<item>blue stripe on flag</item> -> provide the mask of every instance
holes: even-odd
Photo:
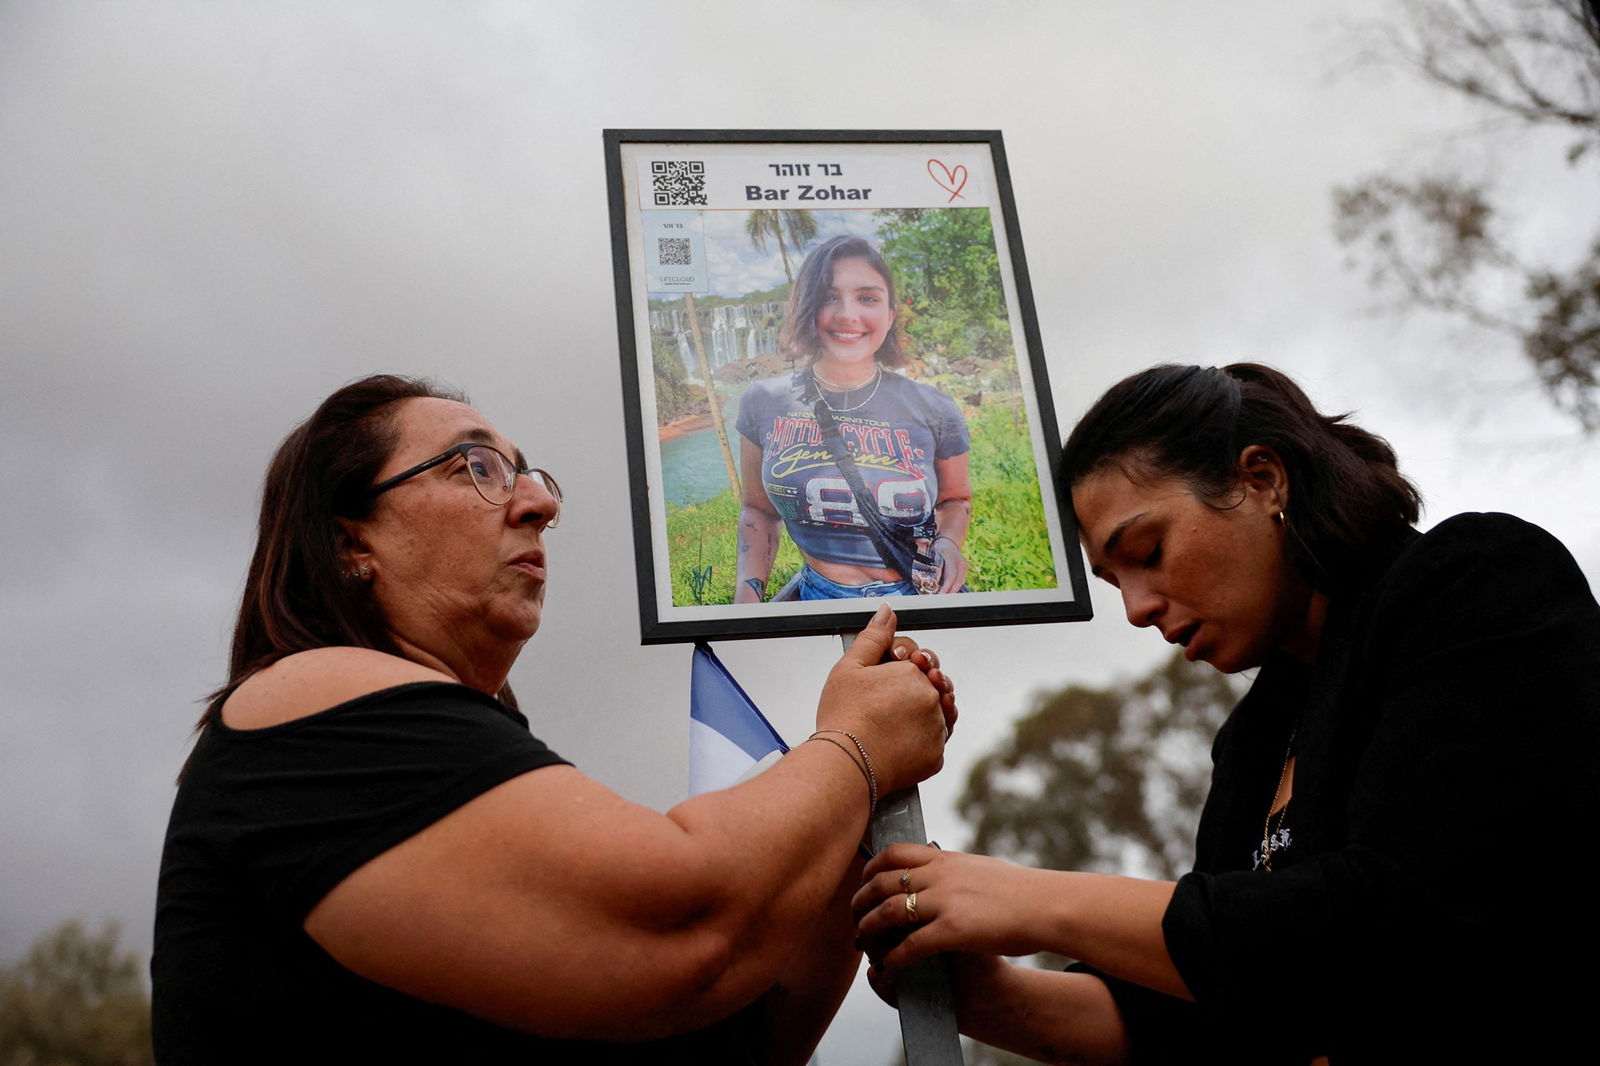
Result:
[[[788,752],[788,747],[708,646],[696,643],[692,664],[690,704],[691,718],[707,726],[741,749],[754,761],[774,752]]]

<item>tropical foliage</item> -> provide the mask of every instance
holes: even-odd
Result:
[[[1015,360],[1003,282],[989,212],[981,209],[897,209],[876,212],[883,253],[895,279],[898,297],[909,306],[910,321],[900,324],[914,344],[914,355],[948,367],[971,359],[986,364]],[[974,376],[978,366],[965,371]]]
[[[790,255],[790,248],[797,254],[818,234],[818,227],[811,210],[752,210],[747,219],[745,229],[751,243],[758,251],[766,252],[769,237],[777,244],[785,275],[791,285],[794,281]]]

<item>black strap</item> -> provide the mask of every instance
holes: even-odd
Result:
[[[866,526],[866,531],[884,562],[897,572],[915,594],[918,589],[914,574],[915,547],[904,528],[892,526],[883,517],[875,499],[866,487],[852,455],[844,444],[838,425],[819,390],[813,406],[813,411],[823,439],[851,490]]]

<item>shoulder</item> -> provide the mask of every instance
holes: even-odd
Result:
[[[956,421],[964,425],[964,417],[954,398],[938,386],[914,380],[896,372],[886,372],[884,376],[884,387],[901,402],[914,406],[942,421]]]
[[[747,403],[752,404],[782,403],[797,399],[793,385],[793,374],[786,373],[772,377],[757,380],[751,383],[743,394],[741,400],[741,406]]]
[[[904,396],[913,396],[927,404],[955,406],[954,400],[942,389],[937,386],[916,380],[896,371],[886,370],[883,375],[883,387]]]
[[[1509,514],[1469,512],[1455,515],[1444,520],[1423,534],[1417,545],[1426,545],[1426,552],[1450,551],[1477,554],[1507,550],[1530,550],[1542,553],[1552,551],[1570,558],[1561,542],[1541,527]]]
[[[297,653],[281,660],[247,679],[224,703],[221,714],[227,726],[237,729],[258,729],[289,722],[381,690],[416,682],[436,682],[457,683],[455,678],[401,657],[370,649],[349,647],[328,647]]]
[[[1372,593],[1369,638],[1376,646],[1403,647],[1418,655],[1449,648],[1493,658],[1508,654],[1527,667],[1542,663],[1554,670],[1563,659],[1600,660],[1600,611],[1583,572],[1563,544],[1541,527],[1505,514],[1461,514],[1448,519],[1415,539],[1401,552]]]
[[[1418,587],[1433,584],[1474,585],[1484,590],[1515,594],[1561,586],[1591,600],[1586,579],[1571,554],[1561,542],[1541,527],[1504,513],[1462,513],[1445,520],[1415,539],[1401,553],[1383,583],[1391,588],[1415,592]]]
[[[782,411],[787,406],[800,406],[793,384],[793,374],[784,374],[752,382],[739,399],[736,426],[745,436],[759,442],[757,422]]]

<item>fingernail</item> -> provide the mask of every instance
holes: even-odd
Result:
[[[893,649],[893,656],[898,660],[905,660],[910,654],[909,650],[904,645],[896,645]]]
[[[870,624],[876,626],[883,627],[891,624],[890,620],[893,618],[893,611],[887,603],[880,605],[872,617]]]
[[[938,850],[942,850],[941,846],[935,841],[930,841],[929,846],[933,848]]]

